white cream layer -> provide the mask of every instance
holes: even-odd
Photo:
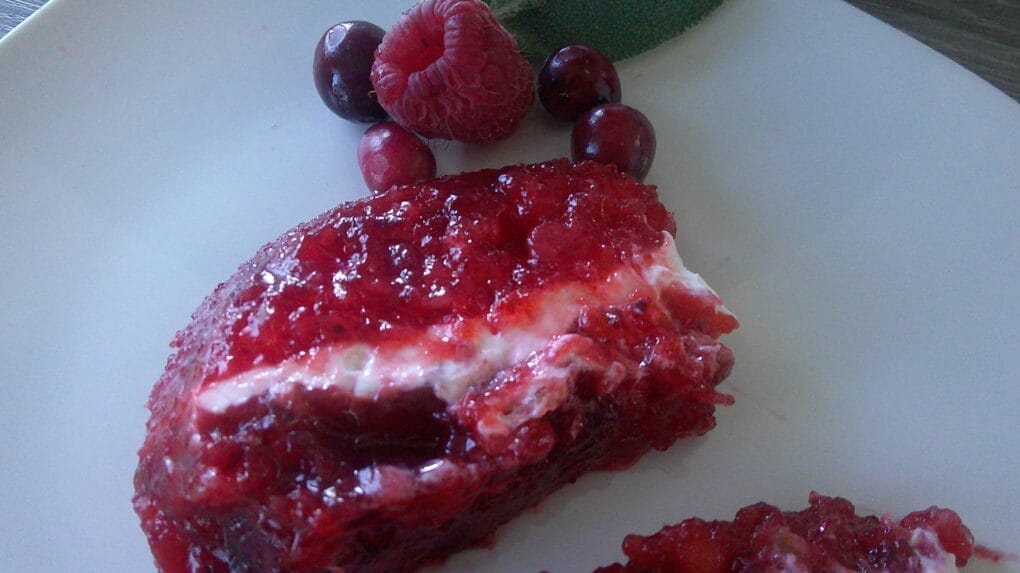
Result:
[[[954,555],[948,552],[942,547],[936,534],[930,530],[920,528],[913,530],[910,543],[920,561],[923,573],[958,573]]]
[[[525,362],[532,356],[553,347],[558,339],[568,332],[584,306],[626,305],[642,293],[652,293],[656,301],[664,289],[676,284],[700,296],[717,296],[702,278],[684,267],[671,236],[663,232],[665,240],[661,248],[637,257],[596,283],[574,283],[537,295],[532,313],[497,332],[492,332],[481,318],[454,325],[435,325],[422,331],[420,344],[410,344],[395,348],[357,343],[337,344],[316,349],[314,353],[267,367],[257,367],[204,388],[196,397],[197,406],[208,412],[221,413],[256,396],[286,392],[293,385],[300,384],[310,389],[341,388],[355,396],[371,398],[385,388],[409,390],[431,385],[437,397],[452,405],[458,403],[472,385],[490,380],[497,372]],[[458,345],[457,357],[437,357],[429,349],[453,341]],[[724,314],[729,312],[719,303],[718,310]],[[580,368],[585,358],[578,357]]]

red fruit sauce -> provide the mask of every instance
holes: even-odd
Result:
[[[481,171],[393,189],[381,196],[346,204],[294,229],[267,246],[205,302],[194,317],[214,328],[230,349],[217,363],[218,379],[257,365],[274,364],[327,343],[410,339],[427,325],[453,322],[488,315],[495,300],[507,309],[524,296],[571,281],[590,281],[616,267],[632,253],[660,246],[663,231],[675,233],[674,219],[659,202],[653,187],[642,185],[608,167],[589,162],[572,167],[564,160],[532,166]]]
[[[408,571],[489,539],[499,525],[589,470],[625,467],[651,448],[664,449],[680,437],[700,435],[714,427],[714,406],[731,400],[714,389],[732,368],[733,354],[715,338],[737,326],[711,292],[635,290],[624,304],[585,303],[563,340],[543,355],[553,363],[564,356],[581,357],[588,367],[572,372],[563,401],[501,434],[478,430],[526,403],[537,379],[550,376],[528,360],[473,383],[460,402],[447,405],[427,385],[411,390],[387,389],[368,399],[338,388],[293,384],[280,391],[257,394],[218,413],[195,404],[199,393],[249,370],[313,355],[332,345],[414,346],[425,328],[480,320],[495,334],[505,321],[527,319],[532,297],[567,284],[597,282],[641,254],[661,248],[676,226],[652,189],[604,165],[561,161],[483,171],[402,187],[334,209],[271,242],[205,300],[173,344],[176,349],[150,398],[151,417],[137,472],[135,506],[159,566],[164,572],[317,571]]]
[[[884,517],[856,515],[854,506],[845,499],[828,497],[812,492],[808,509],[796,512],[784,512],[775,506],[759,503],[740,509],[732,522],[688,519],[677,525],[669,526],[650,536],[628,535],[622,547],[630,562],[596,569],[596,573],[709,573],[775,571],[843,571],[917,573],[923,572],[919,554],[927,558],[938,558],[941,551],[925,542],[910,543],[915,529],[926,529],[934,534],[943,549],[954,555],[957,566],[965,565],[974,552],[974,540],[969,530],[954,511],[934,507],[909,514],[898,522]]]

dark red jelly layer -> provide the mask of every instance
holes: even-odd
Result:
[[[472,433],[446,414],[431,395],[419,392],[391,405],[356,403],[338,392],[297,390],[286,397],[249,403],[201,433],[205,446],[184,455],[171,476],[161,472],[156,459],[141,467],[136,504],[158,563],[165,572],[318,571],[333,566],[350,573],[410,571],[489,538],[499,525],[590,470],[626,467],[652,446],[665,447],[680,437],[700,435],[714,427],[713,403],[677,392],[677,382],[658,379],[629,380],[610,394],[599,393],[600,377],[582,374],[577,393],[568,406],[526,424],[504,438],[499,449],[479,446]]]
[[[910,545],[913,529],[922,528],[934,532],[942,548],[954,555],[957,566],[964,566],[974,551],[974,540],[969,530],[954,511],[934,507],[909,514],[898,522],[875,516],[857,516],[853,505],[845,499],[828,497],[812,492],[808,509],[797,512],[784,512],[775,506],[760,503],[740,509],[732,522],[688,519],[677,525],[669,526],[650,536],[628,535],[622,545],[629,562],[596,569],[596,573],[710,573],[788,570],[791,557],[807,571],[830,571],[843,570],[869,572],[923,573],[922,563],[917,556],[918,550],[927,557],[936,557],[936,548],[921,542],[916,549]]]
[[[476,382],[458,404],[447,405],[427,386],[408,391],[385,388],[372,398],[354,398],[338,387],[311,389],[298,382],[251,398],[220,413],[200,409],[194,399],[207,382],[256,364],[316,350],[324,344],[354,339],[382,344],[414,344],[415,329],[430,323],[484,318],[495,331],[505,319],[519,325],[534,309],[514,302],[567,280],[598,280],[635,256],[661,246],[661,230],[672,231],[672,221],[650,189],[601,166],[554,163],[473,174],[393,190],[374,199],[343,206],[271,243],[209,297],[174,343],[178,348],[149,399],[152,412],[137,474],[135,504],[159,567],[165,572],[362,571],[408,571],[489,538],[500,524],[591,469],[625,467],[651,448],[665,449],[680,437],[703,434],[714,426],[714,406],[730,401],[714,388],[732,369],[733,354],[715,338],[737,326],[733,317],[718,310],[716,296],[678,289],[636,289],[625,302],[589,301],[553,350],[539,357]],[[412,244],[432,254],[420,269],[456,295],[433,304],[395,287],[394,263],[376,251],[403,252],[391,246]],[[567,392],[549,408],[505,425],[506,417],[539,399],[531,390],[561,366],[557,387]],[[504,243],[417,236],[420,228],[500,230],[495,236],[519,238]],[[581,206],[597,204],[599,192],[606,192],[606,215],[580,214]],[[568,255],[560,240],[581,242],[574,227],[586,227],[585,240]],[[477,261],[509,273],[474,274]],[[379,257],[377,266],[361,266],[363,248]],[[336,277],[345,260],[360,270],[354,275]],[[529,230],[494,224],[504,216]],[[478,251],[506,244],[510,252]],[[457,264],[453,252],[473,255]],[[393,209],[415,211],[390,219]],[[420,211],[415,197],[435,209]]]

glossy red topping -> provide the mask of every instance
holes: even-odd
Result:
[[[733,355],[716,337],[737,325],[709,291],[635,285],[618,300],[573,300],[580,310],[568,328],[526,359],[472,381],[459,403],[445,404],[426,383],[409,390],[387,387],[371,398],[357,398],[340,386],[302,384],[300,377],[215,412],[203,408],[196,397],[212,384],[238,384],[228,376],[293,357],[325,352],[323,345],[347,342],[418,347],[422,327],[474,319],[498,333],[505,322],[519,325],[539,319],[529,301],[544,290],[575,281],[595,284],[661,248],[674,223],[652,189],[604,165],[557,162],[467,174],[394,189],[375,197],[341,206],[271,242],[206,300],[174,343],[177,348],[150,399],[151,416],[136,478],[135,506],[160,568],[167,573],[261,571],[408,571],[488,538],[499,525],[589,470],[624,467],[652,448],[668,448],[677,438],[702,434],[714,426],[714,406],[731,401],[714,388],[732,369]],[[453,339],[451,349],[474,342]]]
[[[642,185],[609,167],[587,162],[572,166],[565,160],[541,164],[475,172],[393,189],[384,194],[341,206],[292,231],[264,248],[196,312],[195,318],[205,325],[201,332],[184,331],[183,337],[212,336],[227,344],[217,371],[222,377],[258,365],[272,365],[321,345],[335,342],[391,340],[414,335],[420,327],[487,315],[494,300],[509,307],[524,294],[569,281],[588,280],[614,267],[635,252],[662,244],[662,231],[676,232],[673,218],[658,201],[654,187]]]
[[[828,497],[812,492],[808,509],[797,512],[784,512],[775,506],[760,503],[740,509],[732,522],[688,519],[677,525],[669,526],[650,536],[628,535],[622,546],[630,562],[597,569],[595,573],[684,573],[688,572],[709,573],[773,571],[842,571],[920,573],[925,571],[920,557],[937,560],[942,556],[939,547],[955,555],[955,565],[964,566],[974,551],[974,538],[955,512],[934,507],[909,514],[898,522],[884,517],[856,515],[854,506],[845,499]],[[918,528],[930,531],[939,541],[914,535]]]

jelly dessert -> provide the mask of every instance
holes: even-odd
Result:
[[[972,534],[954,511],[934,507],[912,513],[897,522],[885,516],[856,516],[854,505],[845,499],[828,497],[812,492],[808,508],[798,512],[784,512],[775,506],[759,503],[740,509],[732,522],[688,519],[677,525],[669,526],[650,536],[629,535],[622,544],[629,562],[596,569],[596,573],[703,573],[780,571],[791,572],[948,573],[967,563],[975,548]]]
[[[560,161],[482,171],[403,186],[328,211],[265,246],[207,298],[172,343],[175,350],[148,401],[151,414],[135,480],[135,506],[159,567],[163,572],[406,571],[440,560],[455,550],[487,541],[499,525],[589,470],[623,468],[652,448],[665,449],[681,437],[702,435],[713,427],[715,406],[732,402],[715,387],[730,372],[734,356],[717,338],[738,324],[704,280],[683,267],[674,244],[675,223],[651,187],[600,163]]]

